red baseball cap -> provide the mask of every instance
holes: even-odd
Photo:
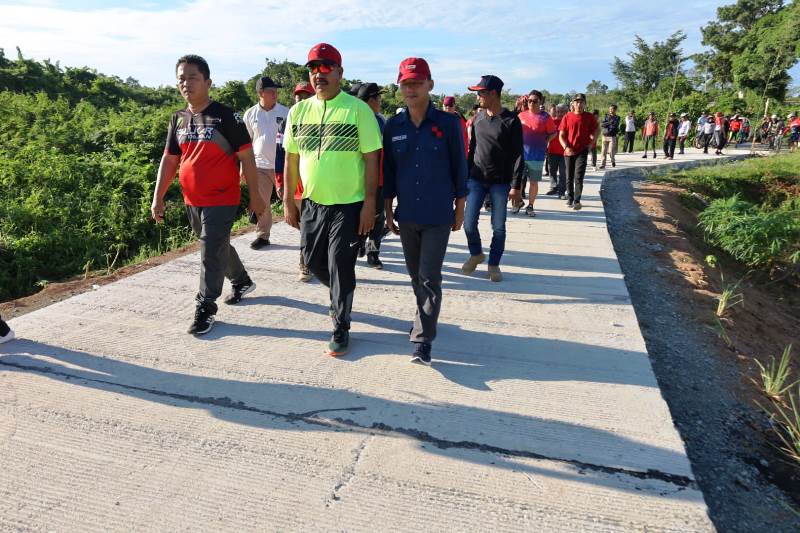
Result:
[[[400,62],[397,83],[410,79],[425,80],[431,79],[431,74],[429,66],[425,59],[421,58],[412,57],[404,59],[401,63]]]
[[[298,83],[295,87],[293,95],[299,94],[297,93],[305,92],[312,95],[315,94],[315,91],[309,82],[305,82],[303,83]]]
[[[452,96],[445,96],[443,100],[443,105],[446,106],[452,106],[456,105],[456,101],[454,97]]]
[[[306,66],[313,61],[329,61],[341,66],[342,62],[341,55],[337,49],[331,45],[326,43],[320,43],[313,46],[308,53]]]

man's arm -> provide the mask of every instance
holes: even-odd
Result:
[[[383,174],[384,178],[383,193],[383,198],[377,201],[384,201],[385,225],[395,234],[399,234],[399,229],[395,223],[393,218],[394,214],[392,209],[394,199],[396,195],[396,168],[391,143],[392,130],[391,127],[385,127],[383,134]]]
[[[374,227],[376,207],[375,204],[376,198],[375,198],[378,181],[380,158],[381,149],[365,153],[363,155],[365,162],[365,198],[360,215],[359,232],[360,235],[367,235]]]
[[[520,191],[525,170],[523,141],[522,124],[516,116],[511,123],[511,150],[509,155],[512,168],[511,195],[515,198],[520,195]]]
[[[164,219],[164,213],[165,207],[163,199],[175,176],[180,162],[180,156],[165,153],[160,162],[153,199],[151,206],[151,214],[154,220],[158,223],[162,223]]]
[[[299,211],[294,202],[293,196],[296,190],[300,175],[299,170],[299,164],[300,158],[298,153],[292,153],[287,151],[285,155],[284,170],[284,182],[283,195],[284,215],[286,223],[295,228],[299,229]]]

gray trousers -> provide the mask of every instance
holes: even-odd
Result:
[[[410,342],[431,344],[436,336],[437,323],[441,307],[442,295],[442,267],[451,231],[451,225],[424,225],[400,222],[400,237],[407,267],[416,299],[417,305],[413,327],[410,334]]]
[[[200,286],[196,298],[198,305],[203,304],[216,314],[217,309],[216,300],[221,295],[225,277],[229,279],[232,284],[240,284],[248,281],[249,277],[236,251],[230,244],[230,233],[238,211],[238,205],[231,206],[220,206],[202,207],[186,206],[188,217],[194,234],[199,238],[201,263],[200,276]]]

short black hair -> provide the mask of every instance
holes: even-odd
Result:
[[[615,104],[612,104],[608,107],[615,109],[613,110],[617,110],[618,108],[619,107]]]
[[[179,58],[176,63],[175,69],[176,73],[179,66],[183,63],[196,65],[203,76],[206,80],[210,78],[210,69],[208,64],[204,58],[198,55],[192,54],[188,54]]]
[[[535,96],[539,99],[541,103],[545,103],[545,98],[542,92],[539,91],[534,89],[529,92],[529,96]]]

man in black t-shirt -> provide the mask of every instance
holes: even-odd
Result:
[[[170,122],[165,149],[159,168],[151,212],[157,222],[164,222],[164,197],[178,171],[189,220],[193,230],[199,239],[201,260],[200,287],[196,297],[195,317],[188,332],[199,336],[211,330],[217,310],[216,299],[221,295],[224,279],[229,278],[233,291],[224,301],[228,304],[235,304],[255,288],[230,241],[230,233],[240,202],[239,161],[250,191],[257,191],[257,172],[250,137],[240,117],[229,108],[209,99],[210,73],[207,62],[199,56],[189,55],[180,58],[175,66],[180,93],[187,102],[187,108],[175,113]],[[256,194],[251,194],[249,209],[260,216],[269,206]]]
[[[491,222],[493,231],[488,264],[489,280],[497,282],[503,280],[499,265],[505,247],[506,231],[505,226],[507,213],[506,206],[508,199],[517,202],[521,201],[521,187],[524,169],[522,126],[518,116],[502,106],[500,98],[503,82],[497,76],[487,75],[475,86],[470,86],[469,90],[477,92],[479,104],[483,112],[477,114],[469,126],[468,177],[467,183],[468,193],[464,224],[470,255],[461,270],[468,275],[487,258],[483,252],[478,227],[478,220],[484,197],[488,194],[492,201]]]

